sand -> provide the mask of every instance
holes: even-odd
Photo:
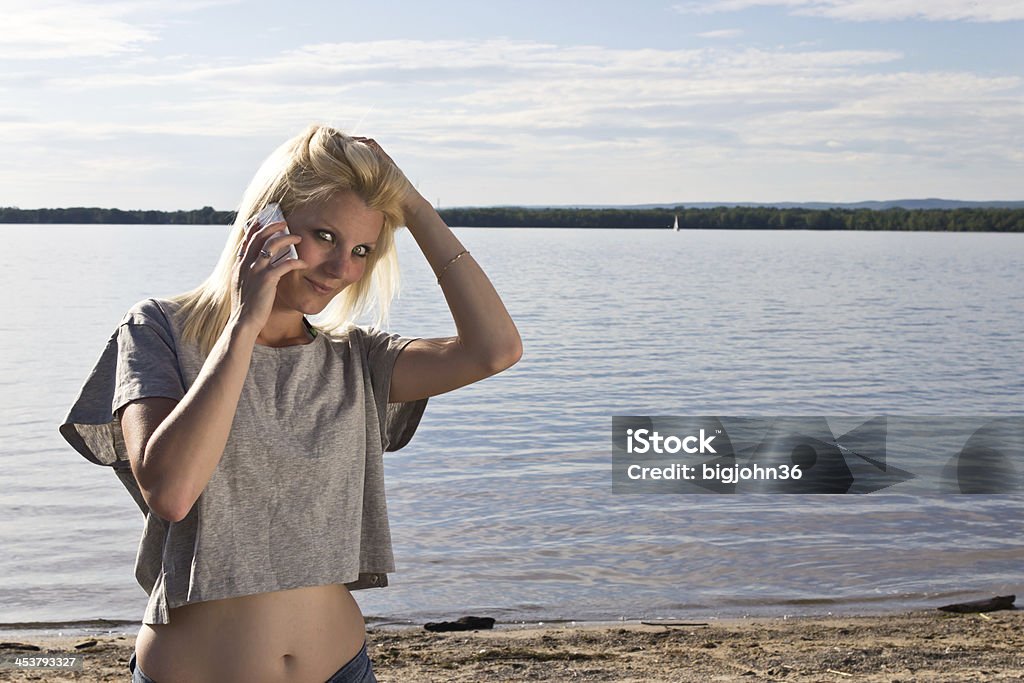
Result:
[[[369,628],[367,641],[380,683],[447,681],[606,681],[646,683],[665,681],[1015,681],[1024,680],[1024,610],[959,615],[932,611],[880,616],[711,620],[705,625],[647,625],[634,623],[523,628],[500,625],[493,630],[432,634],[421,627],[398,629]],[[77,644],[95,642],[78,650],[84,658],[85,670],[73,674],[22,669],[0,671],[0,681],[128,681],[127,663],[133,648],[134,636],[121,636],[21,638],[18,642],[34,644],[49,652],[73,652]],[[6,647],[0,653],[38,654]]]

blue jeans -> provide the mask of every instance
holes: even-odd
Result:
[[[325,683],[377,683],[367,651],[365,640],[359,653],[330,677]],[[129,661],[129,668],[132,673],[132,683],[157,683],[144,673],[137,663],[136,653],[134,651]]]

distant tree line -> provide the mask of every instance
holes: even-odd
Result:
[[[625,209],[526,209],[514,208],[459,208],[443,210],[442,215],[449,225],[466,226],[616,228],[669,228],[677,216],[680,229],[769,229],[1003,232],[1024,232],[1024,209],[921,209],[911,210],[896,208],[882,210],[862,209],[816,209],[757,207],[736,207],[656,209],[629,210]]]
[[[561,227],[584,228],[669,228],[677,216],[681,229],[764,229],[995,232],[1024,232],[1024,210],[991,208],[927,209],[820,209],[752,207],[687,208],[680,206],[673,209],[604,209],[491,207],[442,209],[440,213],[448,225],[468,227]],[[198,210],[168,212],[77,207],[57,209],[38,209],[24,210],[13,207],[0,207],[0,223],[121,224],[159,224],[226,225],[234,221],[235,211],[216,211],[208,206]]]
[[[197,210],[160,211],[152,210],[126,210],[89,207],[80,207],[24,210],[13,207],[0,207],[0,223],[96,224],[176,224],[199,225],[228,225],[234,220],[235,211],[218,211],[208,206]]]

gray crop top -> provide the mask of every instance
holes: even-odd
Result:
[[[205,360],[196,344],[182,342],[176,303],[150,298],[131,307],[110,339],[59,430],[62,436],[92,463],[112,467],[146,517],[135,565],[136,579],[150,597],[142,621],[147,624],[169,624],[169,609],[191,603],[339,582],[353,590],[385,586],[394,566],[383,479],[383,452],[401,449],[414,434],[428,400],[391,404],[387,402],[393,365],[400,351],[414,339],[356,326],[338,337],[319,332],[309,344],[274,348],[256,344],[224,453],[209,482],[184,520],[170,523],[151,512],[132,473],[117,411],[130,401],[146,397],[181,399],[196,379]]]

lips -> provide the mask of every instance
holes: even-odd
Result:
[[[333,288],[327,287],[307,278],[305,278],[310,285],[313,290],[321,294],[328,294],[334,291]]]

